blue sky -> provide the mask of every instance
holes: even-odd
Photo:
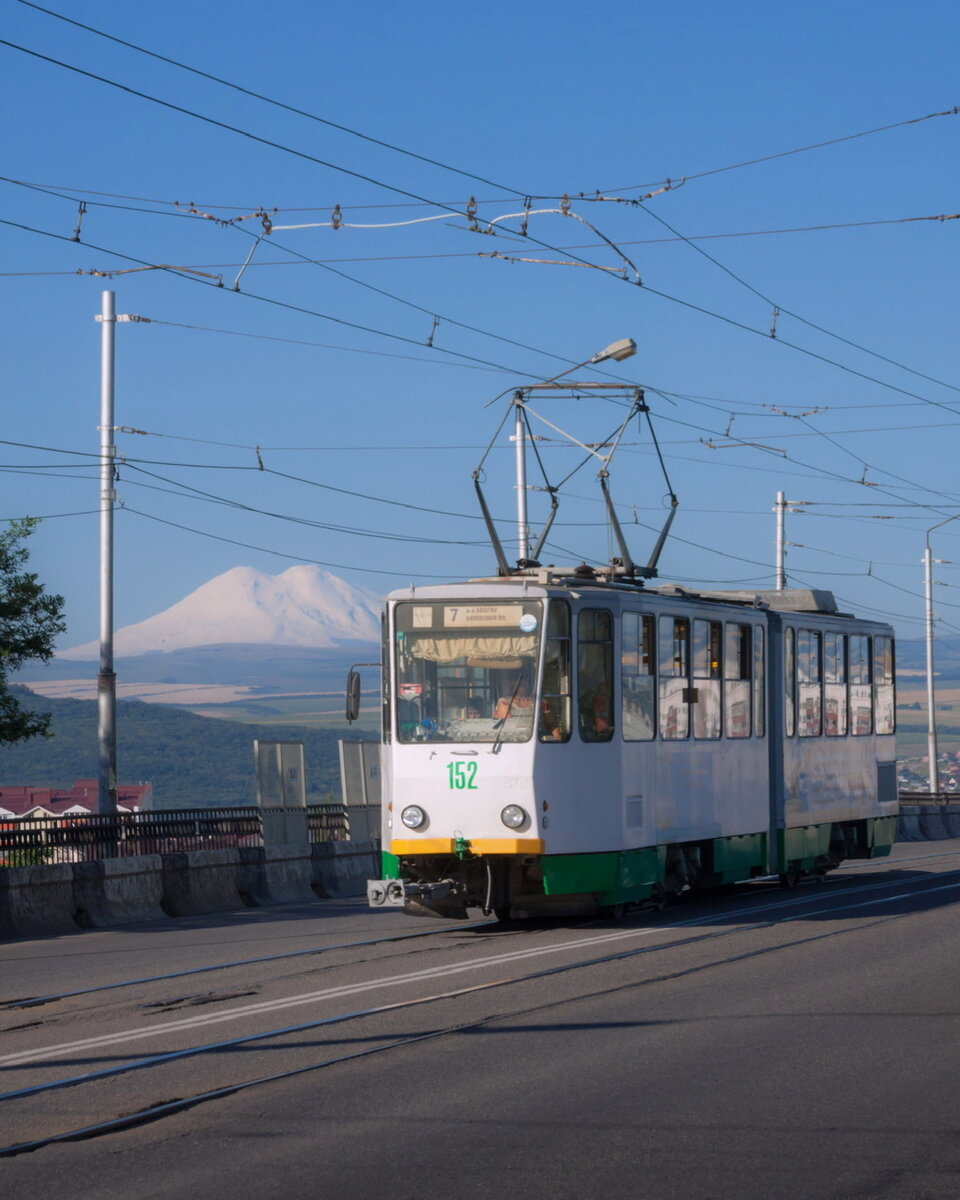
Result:
[[[956,466],[960,402],[956,288],[959,221],[926,220],[960,210],[956,57],[960,20],[956,5],[703,3],[487,4],[480,9],[376,3],[129,6],[109,0],[51,7],[101,33],[5,0],[0,64],[7,122],[0,213],[0,292],[4,333],[4,517],[45,516],[32,540],[33,568],[67,599],[68,646],[97,636],[100,307],[104,288],[115,290],[117,309],[152,321],[117,326],[116,424],[145,433],[118,433],[116,625],[148,618],[220,572],[243,563],[276,573],[299,561],[319,562],[378,595],[404,583],[478,576],[493,569],[470,480],[505,411],[498,394],[567,369],[620,336],[637,340],[636,358],[572,377],[643,385],[680,512],[660,564],[662,580],[721,587],[772,586],[775,493],[806,503],[787,525],[790,584],[834,589],[845,608],[893,620],[904,637],[921,633],[923,532],[960,511]],[[611,467],[611,484],[637,560],[645,560],[664,517],[665,485],[647,429],[633,422]],[[547,562],[605,561],[612,553],[591,465],[566,484]],[[555,398],[535,407],[583,442],[601,441],[624,415],[612,398]],[[502,434],[485,462],[487,493],[507,546],[515,538],[512,449]],[[956,567],[938,567],[937,607],[943,637],[960,630]],[[104,32],[318,118],[295,113],[106,39]],[[558,439],[538,442],[552,483],[581,459]],[[517,217],[497,221],[495,237],[471,230],[465,208],[475,196],[479,225],[531,208],[525,241]],[[960,561],[960,523],[933,534],[936,557]],[[338,205],[343,228],[279,229],[285,225],[329,222]]]

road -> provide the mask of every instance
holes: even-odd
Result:
[[[891,860],[847,865],[819,882],[788,890],[760,882],[615,922],[596,920],[514,925],[419,921],[342,900],[8,943],[0,947],[0,1192],[5,1200],[57,1195],[110,1200],[140,1192],[149,1197],[314,1198],[426,1197],[633,1198],[640,1200],[956,1200],[960,1195],[960,841],[898,845]]]

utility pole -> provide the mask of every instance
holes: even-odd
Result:
[[[938,753],[936,719],[934,669],[934,623],[932,566],[934,562],[944,562],[932,558],[930,534],[936,530],[956,519],[960,514],[956,514],[926,530],[924,560],[925,597],[926,663],[928,724],[928,787],[931,794],[939,793]]]
[[[784,492],[778,490],[774,510],[776,514],[775,571],[775,590],[781,591],[786,589],[785,556],[785,548],[788,544],[785,540],[785,516],[787,512],[794,514],[802,513],[801,506],[811,503],[807,501],[791,501],[786,499]]]
[[[105,290],[102,294],[101,324],[100,485],[100,642],[98,687],[99,813],[115,816],[117,811],[116,740],[116,680],[113,657],[113,564],[116,449],[114,442],[114,424],[115,294]]]
[[[116,700],[113,639],[114,627],[114,518],[116,466],[114,399],[115,329],[116,322],[149,322],[149,318],[115,312],[115,293],[103,290],[101,312],[95,318],[101,325],[100,466],[100,642],[98,684],[98,812],[115,817],[117,810]]]
[[[924,556],[925,600],[926,660],[928,726],[928,788],[931,795],[939,792],[938,755],[935,704],[934,665],[933,639],[934,635],[934,621],[932,591],[932,564],[931,549],[928,536]]]
[[[523,407],[523,395],[520,390],[514,393],[515,429],[514,433],[517,501],[518,560],[526,560],[529,556],[529,531],[527,506],[526,459],[526,426]]]
[[[784,491],[777,491],[775,510],[776,516],[775,573],[775,590],[785,590],[786,583],[785,568],[785,545],[784,541],[786,500]]]

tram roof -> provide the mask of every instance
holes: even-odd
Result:
[[[690,588],[674,584],[648,586],[626,579],[614,569],[579,568],[537,567],[508,576],[494,576],[443,585],[414,586],[390,593],[393,599],[409,598],[440,599],[446,596],[465,598],[469,596],[486,597],[507,592],[519,596],[546,596],[551,589],[612,591],[619,594],[646,595],[708,601],[784,612],[815,613],[843,616],[832,592],[820,589],[719,590]]]

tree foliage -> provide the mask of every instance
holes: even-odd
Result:
[[[47,661],[54,655],[54,639],[67,628],[62,616],[64,604],[63,596],[48,594],[36,574],[23,570],[30,555],[24,543],[37,523],[36,519],[13,520],[0,535],[0,743],[16,743],[47,732],[50,716],[23,707],[18,698],[9,688],[9,673],[34,660]]]

